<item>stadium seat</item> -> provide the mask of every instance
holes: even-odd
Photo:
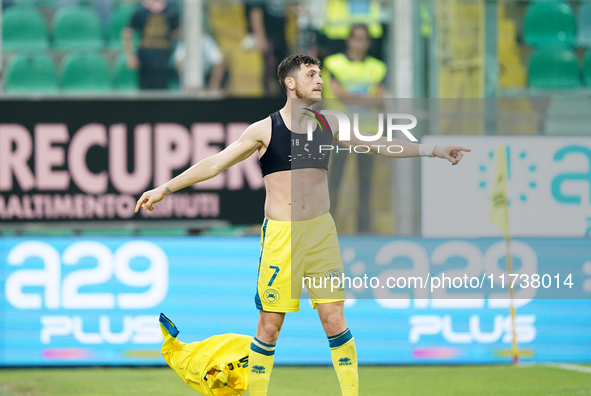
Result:
[[[577,56],[573,51],[562,48],[548,48],[537,50],[531,55],[528,68],[529,86],[535,88],[543,88],[554,89],[579,87],[581,83],[579,75],[579,68]]]
[[[109,48],[114,49],[122,49],[121,33],[124,28],[128,26],[131,19],[134,13],[137,8],[137,4],[123,4],[116,8],[111,15],[109,21]]]
[[[578,28],[577,43],[578,46],[587,47],[591,47],[591,3],[587,2],[582,2],[579,8],[577,28]]]
[[[97,53],[70,53],[64,58],[61,69],[62,87],[63,91],[106,91],[111,89],[110,80],[109,67],[106,59],[101,55]]]
[[[591,86],[591,50],[588,50],[584,59],[583,72],[583,80],[585,85],[587,86]]]
[[[532,1],[527,8],[524,19],[524,34],[526,44],[536,47],[559,45],[573,47],[575,38],[576,23],[574,13],[572,7],[565,1]]]
[[[591,121],[591,100],[588,98],[553,98],[548,106],[544,129],[545,135],[578,136],[587,136],[591,135],[589,128]]]
[[[23,54],[15,56],[10,59],[6,68],[6,72],[4,84],[6,92],[54,92],[58,90],[57,74],[55,65],[53,61],[49,56],[40,54]]]
[[[114,63],[113,78],[113,85],[116,90],[121,91],[133,91],[138,89],[138,72],[127,67],[127,63],[126,58],[124,54],[120,54],[117,58]]]
[[[58,49],[73,49],[77,48],[92,49],[102,48],[103,44],[101,35],[101,25],[99,17],[94,10],[88,7],[66,7],[56,12],[53,24],[54,47]]]
[[[49,11],[55,11],[59,8],[75,5],[77,6],[82,5],[90,5],[91,0],[33,0],[39,7]],[[25,0],[30,2],[31,0]],[[18,0],[21,1],[23,0]]]
[[[33,6],[24,6],[21,5],[8,8],[3,14],[2,19],[2,49],[6,51],[28,49],[45,49],[49,47],[48,42],[48,34],[47,27],[42,15]]]

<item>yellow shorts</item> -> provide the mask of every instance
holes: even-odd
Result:
[[[261,254],[259,262],[257,293],[255,297],[255,303],[258,309],[270,312],[298,312],[299,302],[303,285],[306,285],[314,309],[318,303],[345,301],[345,288],[332,278],[343,278],[343,265],[335,225],[330,212],[320,216],[306,221],[277,221],[266,219],[262,227],[261,236]]]

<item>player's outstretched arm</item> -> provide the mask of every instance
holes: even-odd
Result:
[[[387,140],[386,136],[373,141],[365,141],[360,139],[353,133],[350,134],[350,140],[344,140],[340,139],[338,130],[334,135],[334,140],[346,147],[350,147],[354,148],[360,146],[369,147],[370,153],[384,156],[392,158],[408,158],[424,156],[431,156],[446,159],[452,163],[452,165],[457,165],[463,156],[463,152],[470,152],[470,149],[460,146],[437,146],[420,144],[398,139]],[[364,136],[373,136],[373,135],[361,132]]]
[[[154,205],[162,200],[166,195],[197,183],[213,178],[224,170],[247,158],[263,145],[262,132],[264,129],[264,120],[249,126],[243,133],[238,140],[234,142],[220,152],[203,160],[192,166],[179,175],[158,187],[143,194],[137,202],[135,210],[136,214],[141,207],[150,211],[154,210]]]
[[[383,136],[378,139],[369,141],[361,140],[351,129],[348,140],[342,139],[339,132],[339,124],[336,117],[329,115],[326,119],[333,133],[333,140],[344,146],[353,150],[357,147],[363,146],[369,148],[369,153],[394,158],[408,158],[424,156],[436,157],[446,159],[452,163],[452,165],[457,165],[463,157],[463,152],[470,152],[470,149],[460,146],[437,146],[420,144],[394,138],[390,140]],[[361,131],[359,132],[365,136],[375,136]],[[368,152],[365,147],[362,151],[354,151],[357,152]]]

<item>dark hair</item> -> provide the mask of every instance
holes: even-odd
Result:
[[[363,24],[355,24],[350,27],[350,32],[348,38],[349,39],[353,36],[353,32],[358,29],[363,29],[366,33],[368,38],[371,40],[371,36],[367,25]]]
[[[287,88],[285,84],[285,77],[295,77],[296,73],[300,70],[301,65],[309,66],[313,65],[320,66],[321,63],[319,59],[310,56],[304,55],[290,55],[281,62],[278,68],[277,73],[281,87],[287,92]]]

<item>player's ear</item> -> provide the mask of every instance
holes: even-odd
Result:
[[[285,84],[288,88],[288,89],[294,90],[296,85],[295,81],[295,78],[291,77],[286,77],[285,80]]]

